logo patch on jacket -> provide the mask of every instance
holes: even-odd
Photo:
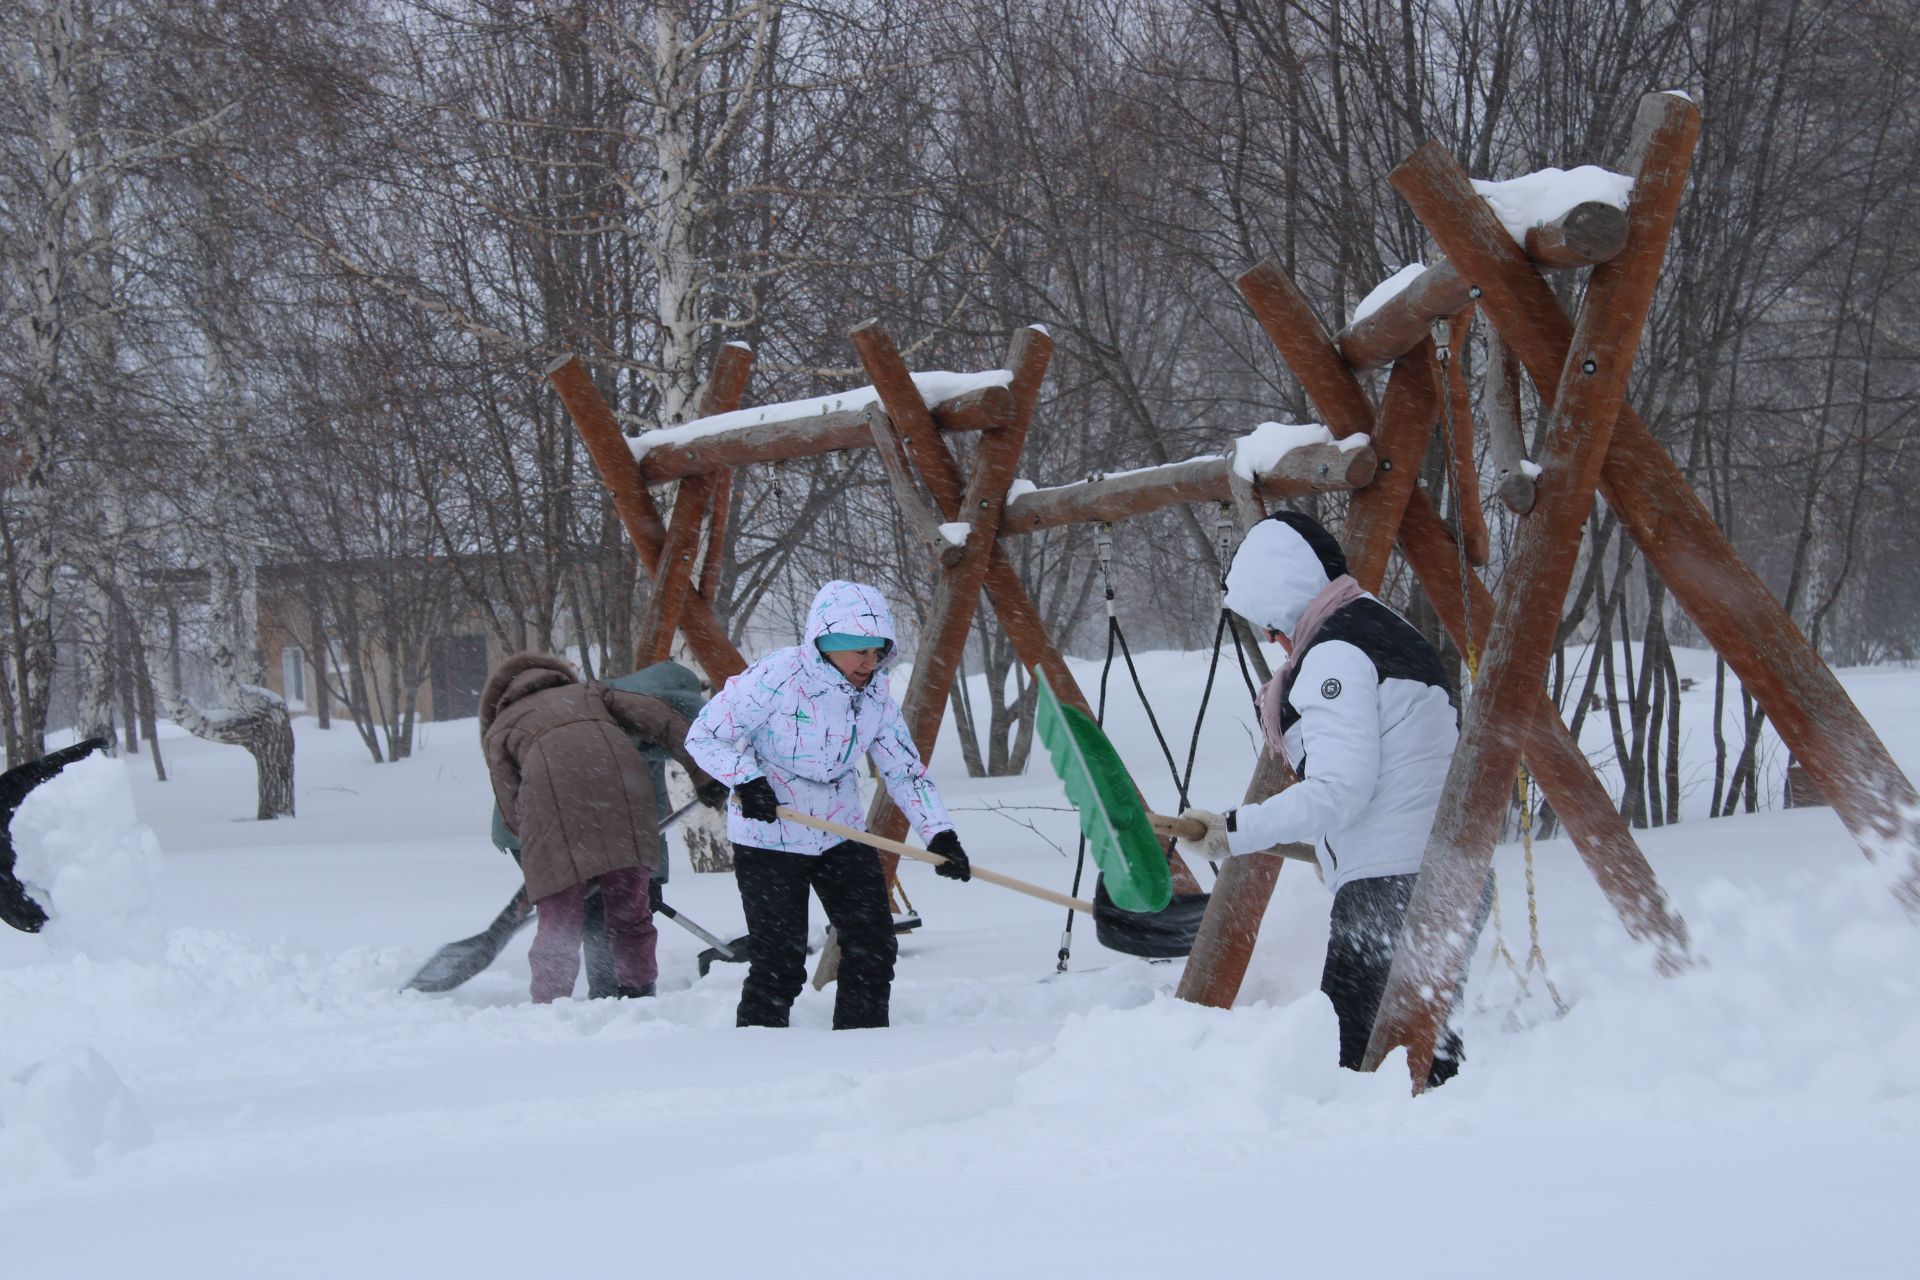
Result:
[[[1320,688],[1321,697],[1325,700],[1331,700],[1337,698],[1342,691],[1342,684],[1337,678],[1329,678],[1324,681]]]

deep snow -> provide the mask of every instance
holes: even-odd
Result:
[[[52,889],[58,918],[40,938],[0,931],[0,1251],[10,1276],[519,1276],[613,1268],[644,1274],[1148,1275],[1232,1266],[1305,1276],[1411,1265],[1428,1275],[1911,1275],[1916,1265],[1905,1216],[1920,1113],[1920,935],[1827,809],[1683,823],[1642,840],[1707,964],[1675,980],[1655,977],[1563,840],[1537,849],[1541,937],[1567,1016],[1535,989],[1525,1001],[1485,940],[1466,1002],[1467,1070],[1449,1087],[1414,1101],[1399,1070],[1366,1077],[1334,1069],[1335,1021],[1316,989],[1328,898],[1309,870],[1284,872],[1239,1009],[1220,1013],[1170,999],[1179,970],[1106,953],[1080,921],[1069,974],[1053,975],[1061,912],[1004,891],[902,870],[928,928],[906,939],[889,1031],[828,1033],[829,994],[804,994],[790,1032],[735,1031],[736,966],[694,979],[695,939],[662,920],[663,994],[653,1001],[526,1003],[525,934],[489,973],[448,997],[396,992],[435,946],[480,929],[515,888],[513,865],[486,842],[487,786],[471,721],[429,726],[415,759],[374,767],[346,727],[325,735],[299,721],[299,819],[253,823],[250,764],[239,750],[171,737],[165,786],[144,760],[82,764],[32,798],[17,820],[24,869]],[[1042,759],[1020,780],[968,780],[949,737],[934,764],[974,860],[1057,888],[1071,884],[1071,816]],[[1195,803],[1237,801],[1255,736],[1239,674],[1223,671],[1204,736]],[[1844,678],[1911,774],[1920,764],[1920,674],[1874,669]],[[1141,671],[1182,757],[1206,655],[1145,654]],[[1151,800],[1171,808],[1173,788],[1121,672],[1115,673],[1112,730]],[[723,936],[741,929],[731,877],[692,876],[681,861],[668,900]],[[1702,810],[1710,679],[1689,692],[1688,811]],[[1526,905],[1519,849],[1501,850],[1504,939],[1526,957]],[[1599,715],[1585,741],[1604,752]]]

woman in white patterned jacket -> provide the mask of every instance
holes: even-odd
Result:
[[[864,830],[857,769],[869,753],[890,795],[931,850],[946,858],[937,873],[960,880],[971,878],[966,856],[882,674],[895,653],[895,631],[885,600],[872,586],[835,580],[822,587],[810,609],[803,644],[774,652],[733,678],[704,708],[687,735],[686,750],[709,773],[734,789],[728,817],[737,877],[749,932],[749,967],[736,1017],[739,1026],[786,1026],[793,1001],[804,985],[809,888],[818,894],[841,948],[834,1028],[886,1027],[897,947],[883,871],[872,847],[779,818],[777,805]]]

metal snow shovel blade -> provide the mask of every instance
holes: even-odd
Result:
[[[459,987],[489,967],[515,934],[534,918],[535,911],[522,886],[491,924],[479,934],[442,946],[421,968],[403,989],[441,994]],[[696,799],[676,810],[661,822],[658,829],[663,833],[699,804]]]
[[[713,963],[721,961],[744,963],[748,960],[749,935],[742,935],[729,942],[724,941],[697,923],[684,916],[664,900],[662,888],[657,881],[650,887],[651,908],[710,945],[697,956],[699,976],[705,977]]]
[[[1146,810],[1123,762],[1098,724],[1084,712],[1060,703],[1042,672],[1036,669],[1037,693],[1036,730],[1074,807],[1109,896],[1122,911],[1153,914],[1167,907],[1171,899],[1171,874],[1162,838],[1178,835],[1193,839],[1205,837],[1205,824],[1163,817]]]
[[[455,989],[489,967],[513,936],[533,919],[534,911],[523,885],[489,926],[479,934],[443,946],[427,961],[406,985],[405,989],[440,994]]]

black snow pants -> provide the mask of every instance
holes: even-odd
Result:
[[[1336,892],[1332,908],[1331,927],[1321,986],[1333,1005],[1339,1021],[1341,1067],[1357,1070],[1361,1067],[1404,925],[1416,875],[1395,875],[1349,881]],[[1436,1050],[1426,1087],[1435,1087],[1456,1075],[1464,1055],[1461,1037],[1451,1028]],[[1490,893],[1482,899],[1481,921],[1490,902]]]
[[[814,856],[735,844],[735,872],[749,932],[749,967],[737,1013],[737,1026],[785,1027],[791,1006],[805,984],[809,889],[818,894],[841,950],[833,1028],[838,1029],[886,1027],[897,948],[885,880],[876,852],[868,846],[847,840]]]

